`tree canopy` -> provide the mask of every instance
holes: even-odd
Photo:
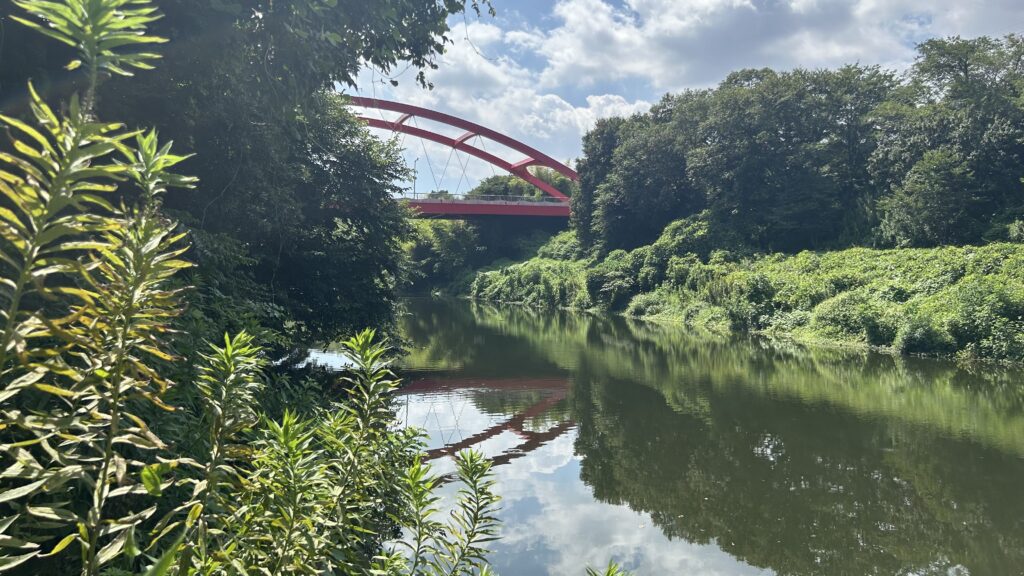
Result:
[[[331,340],[360,327],[390,325],[402,271],[401,241],[408,233],[404,209],[394,200],[395,183],[406,171],[396,147],[374,140],[346,110],[336,89],[353,85],[362,67],[372,67],[386,77],[400,61],[420,70],[417,81],[427,87],[429,71],[448,40],[448,16],[462,12],[490,10],[487,0],[386,0],[370,3],[355,0],[286,2],[167,0],[158,5],[163,17],[148,25],[151,34],[170,39],[157,68],[130,79],[108,78],[98,90],[97,115],[123,119],[130,125],[153,125],[163,137],[196,154],[185,167],[202,182],[197,189],[168,196],[165,208],[193,232],[194,248],[189,257],[196,261],[187,334],[202,338],[223,330],[251,329],[279,351],[301,344]],[[85,74],[62,68],[69,59],[67,48],[9,21],[16,8],[9,2],[0,6],[8,52],[13,45],[19,58],[6,58],[0,77],[5,112],[19,113],[26,106],[25,79],[32,78],[44,97],[56,102],[81,87]]]
[[[584,139],[584,156],[579,163],[580,193],[573,201],[573,226],[583,247],[604,252],[650,243],[669,221],[698,214],[731,243],[720,248],[762,251],[793,251],[862,245],[913,246],[970,243],[1006,237],[1024,213],[1024,40],[1014,34],[1001,39],[933,39],[919,45],[917,61],[904,78],[875,66],[849,65],[836,70],[741,70],[730,75],[716,88],[668,95],[647,114],[600,121]]]
[[[500,174],[485,178],[475,187],[466,194],[467,197],[518,197],[536,199],[545,197],[545,193],[524,180],[512,175]],[[540,165],[529,168],[531,173],[541,180],[551,185],[564,194],[571,197],[578,186],[573,181],[552,169]]]

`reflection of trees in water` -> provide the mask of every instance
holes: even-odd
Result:
[[[568,369],[586,366],[589,372],[601,377],[635,382],[658,389],[668,403],[689,414],[706,403],[707,388],[724,392],[741,387],[769,397],[782,395],[810,403],[832,405],[858,414],[900,419],[929,426],[944,433],[967,437],[1024,455],[1024,375],[1018,370],[958,366],[953,363],[836,349],[817,349],[756,339],[697,336],[677,328],[616,318],[600,318],[588,315],[533,313],[491,306],[475,306],[475,321],[533,344],[533,351]]]
[[[506,378],[511,376],[564,375],[565,371],[533,351],[531,344],[500,330],[492,330],[475,322],[471,308],[467,302],[444,299],[417,298],[407,300],[407,314],[400,319],[400,327],[404,337],[413,344],[400,365],[415,370],[458,371],[460,375],[488,376]]]
[[[445,300],[432,300],[416,298],[405,300],[406,307],[405,314],[400,317],[400,329],[403,337],[414,344],[402,361],[403,365],[422,368],[452,370],[471,364],[475,353],[480,346],[474,342],[475,332],[462,329],[473,321],[468,309]]]
[[[540,390],[531,390],[511,391],[482,388],[471,392],[470,396],[475,407],[482,412],[492,415],[515,415],[524,413],[551,396],[551,393]],[[523,425],[525,430],[538,431],[543,431],[560,422],[570,419],[568,403],[564,397],[560,397],[557,401],[549,405],[545,405],[545,409],[539,413],[526,418]]]
[[[709,414],[682,414],[668,407],[655,391],[624,382],[579,377],[573,398],[573,409],[579,428],[576,450],[583,457],[581,475],[599,499],[648,512],[667,536],[702,543],[714,541],[726,551],[750,563],[786,574],[946,574],[949,568],[961,563],[973,574],[1012,574],[1024,564],[1024,502],[1020,494],[1020,479],[1024,477],[1024,462],[1010,455],[969,443],[935,436],[918,427],[897,422],[884,424],[787,400],[771,401],[742,390],[727,397],[711,394]]]
[[[755,339],[694,336],[679,329],[612,318],[476,304],[457,304],[464,333],[504,336],[502,354],[490,355],[491,370],[526,370],[523,358],[533,355],[532,366],[555,366],[573,373],[574,387],[566,404],[580,428],[575,450],[583,457],[581,474],[599,499],[649,512],[667,536],[715,543],[741,559],[786,574],[942,574],[959,563],[975,574],[1017,574],[1024,563],[1024,459],[1024,395],[1020,371],[958,366],[951,363],[767,342]],[[515,410],[532,397],[505,399],[478,397],[482,410]]]

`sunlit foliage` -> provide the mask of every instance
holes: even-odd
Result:
[[[133,47],[163,41],[145,31],[160,15],[146,0],[68,0],[65,4],[27,0],[16,2],[31,18],[18,21],[77,50],[69,67],[89,70],[85,104],[73,95],[60,115],[29,86],[31,121],[2,116],[14,139],[0,156],[0,300],[3,310],[0,349],[0,571],[94,576],[120,574],[398,574],[444,576],[488,573],[486,544],[497,536],[497,504],[488,460],[470,451],[456,457],[457,478],[462,484],[447,522],[437,521],[436,479],[421,461],[422,439],[416,430],[396,430],[390,396],[399,383],[389,368],[388,349],[370,329],[341,344],[351,366],[339,380],[340,395],[312,406],[289,406],[309,395],[266,394],[267,354],[245,331],[186,359],[174,354],[174,329],[185,303],[181,271],[189,269],[187,233],[163,213],[167,191],[194,188],[197,179],[170,171],[188,157],[174,154],[154,131],[128,130],[121,124],[97,121],[97,93],[101,70],[129,76],[127,68],[148,69],[155,54],[135,52]],[[336,100],[322,108],[328,127],[314,156],[318,169],[341,171],[352,159],[327,142],[363,136],[328,121],[345,115]],[[328,216],[349,240],[367,229],[358,223],[358,203]],[[348,272],[371,284],[396,271],[367,262],[365,271],[351,266]],[[310,172],[305,182],[328,195],[338,193],[339,182]],[[388,191],[385,181],[366,181],[349,200]],[[394,550],[405,527],[415,553],[409,557]],[[279,420],[264,414],[262,401],[286,405]],[[322,298],[318,305],[338,311],[338,299]],[[192,381],[173,382],[168,374],[194,374]]]
[[[732,73],[715,88],[668,95],[646,114],[601,121],[584,139],[584,157],[579,161],[580,193],[574,200],[573,227],[584,248],[602,253],[651,243],[667,222],[703,212],[702,218],[724,236],[715,248],[795,252],[804,249],[833,249],[852,245],[929,246],[1008,238],[1008,225],[1021,218],[1024,156],[1021,55],[1024,44],[1018,35],[999,39],[933,39],[918,46],[918,59],[904,82],[892,72],[869,66],[847,66],[834,70],[743,70]]]

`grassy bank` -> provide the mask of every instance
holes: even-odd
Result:
[[[628,252],[616,250],[603,259],[572,259],[577,253],[571,232],[557,236],[532,260],[477,275],[469,294],[480,299],[583,309],[596,308],[718,332],[739,331],[762,332],[812,343],[877,347],[901,353],[950,356],[1024,362],[1024,244],[1000,243],[983,246],[880,250],[857,248],[831,252],[739,257],[718,250],[702,258],[687,250],[692,234],[669,227],[656,243]]]

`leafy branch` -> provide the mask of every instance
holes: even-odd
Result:
[[[33,18],[11,17],[15,20],[42,34],[77,50],[80,56],[65,67],[69,70],[74,70],[84,65],[88,75],[88,85],[84,101],[84,110],[91,115],[94,110],[100,71],[124,76],[133,76],[131,69],[149,70],[153,68],[151,61],[160,57],[157,53],[134,51],[136,47],[166,42],[164,38],[146,34],[146,26],[161,17],[156,7],[145,0],[64,0],[60,2],[41,0],[13,0],[14,4],[26,11]]]

